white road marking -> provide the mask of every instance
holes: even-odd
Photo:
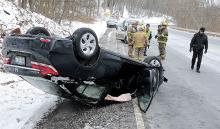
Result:
[[[137,98],[136,98],[132,100],[133,103],[134,113],[136,121],[137,129],[145,129],[144,121],[142,115],[142,114],[138,106]]]

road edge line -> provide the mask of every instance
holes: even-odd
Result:
[[[142,115],[142,114],[138,106],[137,98],[133,99],[132,100],[134,112],[136,123],[137,129],[145,129],[144,121]]]

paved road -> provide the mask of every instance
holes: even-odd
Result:
[[[169,79],[169,82],[160,88],[158,93],[155,98],[148,112],[145,117],[149,122],[151,128],[154,129],[220,129],[220,93],[219,95],[220,87],[220,70],[219,66],[220,62],[220,39],[213,38],[209,38],[209,47],[208,54],[204,56],[200,75],[194,71],[190,70],[190,65],[192,53],[189,53],[189,44],[193,34],[189,33],[182,32],[174,30],[169,30],[170,38],[167,47],[167,60],[164,62],[166,71],[166,75]]]
[[[160,87],[159,91],[154,100],[148,112],[141,116],[144,120],[144,127],[152,129],[220,129],[220,74],[220,70],[219,66],[220,62],[220,39],[216,39],[210,38],[210,48],[207,55],[204,56],[200,74],[190,70],[190,60],[192,54],[189,53],[189,44],[192,34],[173,30],[169,30],[170,34],[169,42],[167,46],[167,58],[165,62],[163,62],[169,82]],[[64,100],[54,112],[45,118],[42,122],[38,124],[38,129],[45,129],[43,128],[52,129],[58,128],[67,129],[75,128],[94,129],[100,129],[104,128],[113,129],[133,129],[137,128],[136,119],[134,114],[136,114],[133,102],[97,107],[90,108],[68,100]],[[126,55],[127,50],[127,46],[120,41],[116,41],[115,36],[115,29],[108,29],[106,33],[100,41],[101,46],[102,46],[116,52]],[[158,47],[154,39],[149,50],[149,55],[158,55]]]

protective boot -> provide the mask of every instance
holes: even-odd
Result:
[[[192,66],[191,64],[191,70],[195,69],[194,68],[193,64]]]

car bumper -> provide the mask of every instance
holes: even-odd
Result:
[[[25,76],[21,75],[23,76],[19,76],[22,78],[33,86],[47,93],[58,96],[71,99],[72,98],[70,94],[66,93],[61,87],[54,82],[53,82],[50,80],[40,77]]]
[[[112,26],[116,26],[116,23],[114,23],[108,22],[107,25]]]
[[[64,92],[62,88],[54,82],[50,80],[43,78],[40,73],[40,70],[35,69],[26,67],[18,66],[14,65],[4,64],[4,67],[5,71],[18,75],[26,81],[35,87],[42,90],[43,91],[48,93],[51,94],[66,98],[70,98],[70,96],[69,96]]]
[[[14,74],[27,76],[40,77],[41,75],[40,74],[40,70],[35,69],[21,66],[6,64],[4,64],[4,67],[5,71],[9,72]]]

